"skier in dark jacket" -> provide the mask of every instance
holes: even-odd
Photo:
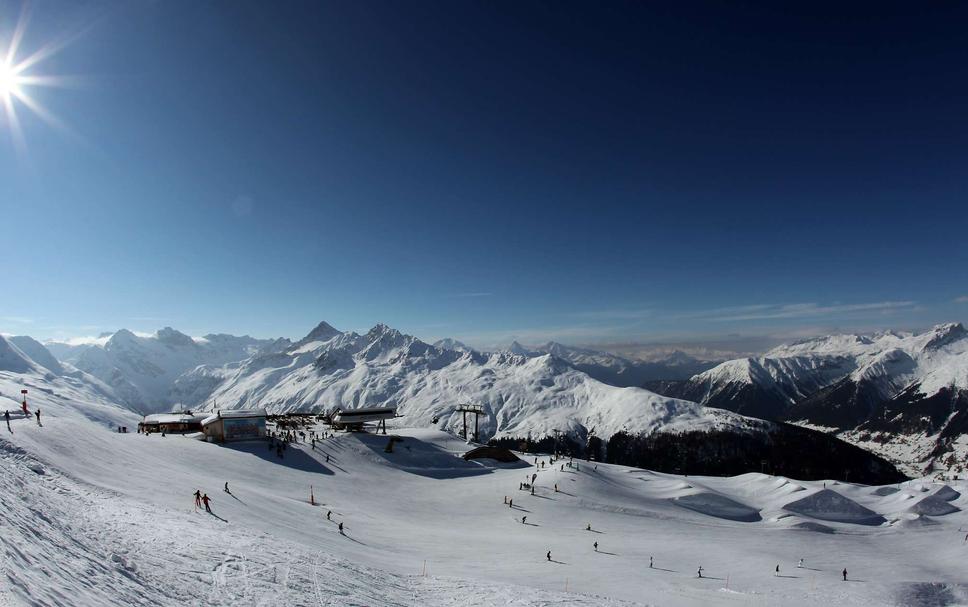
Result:
[[[344,527],[343,522],[339,522],[338,526],[338,530],[340,534],[344,534]]]
[[[201,506],[201,494],[200,490],[196,490],[195,494],[194,492],[195,504],[196,508]]]
[[[213,500],[206,495],[208,494],[204,494],[201,499],[204,504],[205,509],[207,513],[212,513],[211,509],[210,508],[209,502]]]
[[[847,577],[848,573],[846,568],[844,568],[842,572],[843,577],[843,581],[847,581]]]
[[[10,416],[9,411],[5,411],[4,417],[8,428],[8,431],[12,433],[12,430],[10,424]]]
[[[549,561],[553,560],[551,558],[551,551],[549,550],[546,555],[547,560]]]
[[[593,543],[594,551],[597,552],[598,552],[598,543],[597,541]]]
[[[36,420],[39,427],[41,425],[40,416],[41,418],[41,413],[40,408],[37,408],[35,412]]]

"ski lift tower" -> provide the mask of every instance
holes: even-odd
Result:
[[[466,440],[468,438],[467,431],[467,415],[470,414],[474,415],[474,430],[473,439],[475,442],[479,442],[479,417],[486,414],[482,405],[461,404],[454,410],[462,413],[463,427],[460,435]]]

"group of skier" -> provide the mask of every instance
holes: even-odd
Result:
[[[12,433],[12,428],[10,424],[11,418],[9,410],[5,410],[4,415],[4,419],[7,426],[8,432]],[[30,417],[31,413],[28,408],[26,400],[23,400],[21,409],[24,417]],[[41,419],[41,411],[39,407],[32,413],[36,418],[36,422],[38,426],[42,426]]]
[[[195,505],[196,509],[202,507],[204,504],[205,511],[209,513],[213,513],[210,507],[210,502],[213,501],[206,493],[203,494],[198,488],[194,494],[195,501]],[[226,492],[228,492],[228,485],[226,482]]]

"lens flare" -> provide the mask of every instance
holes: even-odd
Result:
[[[60,129],[65,129],[64,125],[40,103],[35,99],[30,90],[36,87],[55,86],[63,86],[65,81],[58,77],[35,73],[35,69],[44,61],[66,46],[66,41],[47,44],[22,59],[18,57],[28,19],[26,4],[5,48],[0,46],[0,101],[1,106],[0,111],[0,130],[7,129],[18,149],[24,150],[24,138],[17,109],[22,106],[47,123]]]

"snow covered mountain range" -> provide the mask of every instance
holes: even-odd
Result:
[[[683,382],[654,382],[647,385],[661,393],[762,418],[785,420],[837,434],[844,439],[908,465],[910,472],[942,468],[954,471],[968,470],[968,331],[960,324],[943,324],[921,333],[886,332],[868,335],[832,335],[779,346],[761,357],[730,360]]]
[[[663,397],[640,388],[620,388],[597,381],[562,358],[539,352],[507,351],[485,354],[448,341],[436,347],[380,323],[365,334],[339,331],[322,322],[309,335],[281,351],[264,352],[243,361],[221,366],[200,366],[177,379],[174,391],[185,405],[197,407],[207,402],[221,408],[267,407],[271,411],[330,411],[341,408],[387,405],[397,406],[410,425],[427,426],[437,417],[444,428],[456,429],[462,417],[453,408],[462,403],[481,404],[489,414],[481,421],[481,436],[549,436],[555,428],[583,440],[592,430],[605,437],[621,430],[648,432],[656,429],[745,428],[756,426],[756,422],[735,414],[707,409],[690,402]]]
[[[97,342],[80,345],[49,342],[46,349],[35,341],[31,357],[35,360],[44,356],[41,350],[50,358],[51,351],[58,353],[62,360],[95,377],[111,387],[117,400],[136,412],[145,413],[168,410],[176,401],[171,398],[170,391],[178,377],[200,365],[220,365],[247,358],[266,348],[289,346],[289,341],[260,340],[246,336],[239,337],[223,334],[212,334],[199,338],[193,338],[167,326],[150,336],[138,335],[125,329],[103,336]],[[14,341],[29,338],[13,337]]]
[[[680,351],[675,351],[650,361],[634,360],[607,352],[564,345],[553,341],[539,346],[526,347],[515,341],[507,348],[510,352],[530,358],[550,354],[569,363],[573,367],[582,371],[601,382],[620,387],[642,387],[647,381],[685,379],[715,366],[719,361],[708,361],[700,360]]]
[[[480,427],[482,437],[542,437],[560,429],[581,443],[592,433],[604,439],[619,432],[727,430],[758,433],[770,426],[752,418],[786,421],[827,432],[898,462],[911,474],[933,467],[956,471],[963,470],[968,449],[965,394],[968,387],[968,332],[960,325],[942,325],[921,334],[893,333],[830,336],[777,347],[762,357],[728,361],[686,379],[646,382],[647,389],[623,386],[644,369],[640,363],[606,353],[551,343],[531,348],[515,343],[506,351],[482,353],[451,339],[431,345],[381,324],[364,334],[340,331],[323,322],[298,342],[218,335],[194,338],[167,327],[148,337],[122,330],[81,346],[50,343],[45,346],[28,337],[10,337],[5,343],[19,354],[5,363],[8,371],[73,382],[76,390],[83,384],[91,396],[142,413],[184,408],[201,409],[265,406],[271,411],[321,411],[373,405],[396,405],[412,426],[429,426],[437,418],[441,428],[456,430],[462,419],[453,409],[460,403],[479,403],[488,412]],[[683,366],[701,362],[681,360]]]

